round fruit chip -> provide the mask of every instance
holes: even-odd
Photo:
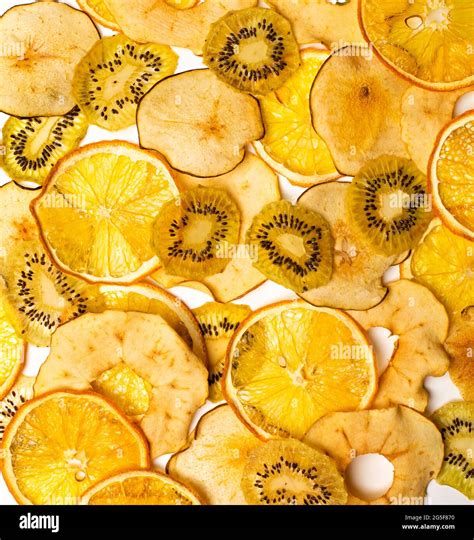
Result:
[[[177,189],[167,166],[156,154],[142,150],[135,145],[122,141],[111,141],[87,145],[69,154],[54,169],[40,195],[32,204],[32,210],[38,222],[45,245],[56,264],[63,270],[92,282],[105,281],[120,283],[137,281],[155,269],[160,263],[151,248],[152,224],[164,203],[176,197]]]
[[[207,413],[200,419],[194,431],[188,447],[172,456],[167,466],[167,471],[171,476],[188,485],[201,495],[206,503],[214,505],[235,505],[246,504],[246,500],[241,487],[241,480],[249,452],[264,444],[242,424],[228,405],[221,405]]]
[[[342,43],[355,43],[359,48],[363,38],[358,24],[357,9],[357,1],[336,2],[325,0],[267,0],[267,4],[280,13],[290,21],[298,43],[303,44],[323,42],[327,47],[333,47]]]
[[[348,208],[350,183],[333,181],[315,186],[305,191],[298,200],[297,205],[304,207],[323,216],[329,224],[334,241],[333,260],[333,271],[330,281],[325,285],[307,291],[301,294],[302,298],[311,304],[315,305],[345,309],[368,309],[382,301],[388,291],[381,280],[387,269],[396,262],[394,257],[376,253],[358,232],[349,216]]]
[[[369,405],[376,391],[377,381],[374,357],[365,334],[356,322],[344,312],[327,308],[317,308],[300,300],[273,304],[256,311],[241,324],[229,344],[224,372],[224,396],[247,426],[263,439],[281,436],[286,437],[302,438],[311,425],[320,417],[331,411],[361,409]]]
[[[394,476],[392,485],[384,495],[374,500],[367,500],[350,491],[347,503],[351,505],[379,504],[404,504],[404,501],[416,501],[424,497],[428,483],[435,478],[442,464],[443,448],[441,437],[434,424],[420,414],[406,407],[394,407],[385,409],[351,412],[339,412],[326,415],[314,424],[304,438],[304,442],[325,453],[335,460],[338,470],[344,475],[354,457],[367,454],[380,454],[390,461],[394,468]]]
[[[387,368],[380,377],[378,392],[373,403],[373,407],[380,408],[399,404],[408,406],[423,413],[428,403],[428,394],[424,387],[424,381],[427,376],[442,376],[449,368],[449,358],[443,345],[448,333],[449,319],[444,307],[427,288],[408,280],[399,280],[388,285],[388,296],[378,305],[367,311],[354,311],[349,313],[366,329],[380,327],[386,328],[399,337],[393,355]]]
[[[33,385],[36,378],[20,375],[16,380],[13,386],[5,396],[0,401],[0,446],[7,427],[14,417],[21,406],[25,403],[33,398]],[[2,461],[0,458],[0,470],[2,465]]]
[[[105,0],[77,0],[78,3],[81,9],[87,13],[98,23],[113,30],[118,31],[120,30],[112,14],[108,8],[107,8]]]
[[[186,343],[203,362],[207,364],[207,357],[206,346],[198,322],[192,312],[181,299],[162,288],[148,283],[127,286],[109,285],[100,285],[94,298],[88,305],[88,311],[99,313],[109,310],[130,311],[160,315],[168,324]]]
[[[230,303],[224,304],[216,302],[209,302],[201,306],[193,311],[198,321],[201,332],[205,339],[209,360],[209,399],[214,402],[223,400],[222,389],[222,380],[226,351],[231,338],[241,322],[251,313],[250,307],[246,305],[232,304]]]
[[[277,172],[288,178],[294,185],[306,186],[340,176],[335,168],[327,146],[314,130],[309,107],[309,96],[314,79],[319,69],[329,55],[329,51],[313,48],[308,48],[301,51],[302,65],[280,88],[260,99],[260,104],[265,131],[263,139],[254,143],[257,153]]]
[[[410,85],[395,75],[374,56],[354,56],[350,46],[333,52],[318,72],[310,96],[311,111],[314,129],[323,139],[328,147],[336,167],[341,174],[354,176],[367,161],[387,154],[402,157],[409,157],[402,139],[400,125],[402,96]]]
[[[473,456],[474,448],[473,436],[474,426],[474,401],[459,401],[445,404],[433,414],[432,419],[441,432],[444,444],[444,459],[442,468],[436,480],[441,484],[448,485],[460,491],[470,499],[474,499],[474,460]]]
[[[395,2],[381,2],[377,0],[360,0],[359,5],[359,13],[360,23],[364,34],[382,60],[400,75],[420,86],[439,91],[465,87],[474,82],[474,59],[472,53],[474,46],[474,20],[471,4],[465,0],[452,0],[448,2],[443,0],[399,0]]]
[[[175,72],[178,57],[169,46],[156,44],[138,44],[119,34],[114,36],[104,37],[98,41],[76,67],[73,83],[75,96],[79,105],[86,114],[90,122],[108,130],[116,130],[135,125],[137,107],[140,100],[157,82]]]
[[[202,362],[161,316],[134,312],[107,311],[99,314],[87,314],[59,328],[53,335],[50,354],[40,369],[35,385],[35,396],[63,388],[71,388],[77,390],[93,390],[107,397],[129,416],[137,421],[150,443],[152,457],[179,450],[185,443],[190,423],[195,412],[205,401],[208,395],[207,372]]]
[[[0,42],[8,47],[7,53],[0,56],[0,110],[8,114],[21,117],[64,115],[74,107],[75,103],[72,93],[72,81],[74,70],[81,58],[100,37],[99,33],[90,19],[86,14],[65,4],[47,1],[15,6],[7,11],[0,19]]]
[[[474,289],[473,285],[474,267],[474,243],[454,234],[447,228],[442,225],[438,225],[428,232],[412,253],[411,258],[402,266],[409,267],[412,275],[415,280],[430,289],[445,306],[452,317],[458,314],[466,307],[474,304]]]
[[[165,475],[158,472],[146,471],[130,471],[108,478],[97,484],[87,491],[81,499],[81,504],[89,505],[201,505],[200,501],[188,488]]]
[[[0,399],[6,395],[12,387],[20,372],[24,362],[26,350],[24,341],[18,335],[13,324],[7,300],[4,291],[0,291]]]
[[[280,87],[300,65],[299,49],[288,20],[272,10],[258,7],[230,12],[212,25],[206,39],[203,51],[203,62],[214,71],[219,78],[241,91],[257,95],[264,95]]]
[[[138,109],[137,120],[140,142],[143,147],[156,150],[165,156],[173,168],[192,175],[205,177],[221,175],[230,171],[238,165],[244,158],[246,144],[261,138],[264,132],[258,101],[251,96],[241,93],[218,79],[214,73],[207,69],[189,71],[169,77],[156,85],[141,101]]]
[[[451,359],[449,370],[450,376],[453,381],[460,391],[465,400],[474,401],[474,352],[473,348],[474,344],[474,306],[470,306],[465,309],[453,322],[450,327],[449,335],[445,343],[445,347],[449,354]]]
[[[283,440],[273,440],[253,449],[249,452],[242,478],[242,490],[248,503],[255,505],[341,505],[346,503],[347,495],[343,478],[336,468],[334,461],[329,457],[297,440],[287,439]]]
[[[187,9],[180,9],[179,0],[104,0],[108,9],[121,29],[129,38],[142,43],[164,43],[168,45],[192,49],[196,54],[201,54],[205,39],[212,24],[230,11],[248,8],[256,5],[258,0],[207,0]]]
[[[103,479],[128,469],[149,468],[150,462],[147,444],[140,432],[114,407],[100,396],[87,392],[60,391],[48,394],[32,400],[22,406],[7,428],[3,440],[3,476],[11,493],[20,504],[77,504],[82,496],[90,487]]]
[[[438,214],[443,223],[455,233],[463,236],[474,241],[474,113],[473,110],[455,119],[446,126],[439,135],[429,163],[429,186],[433,196],[433,203]]]

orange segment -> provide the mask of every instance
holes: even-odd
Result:
[[[147,468],[150,464],[147,444],[141,433],[129,423],[127,419],[102,397],[91,393],[79,393],[65,391],[47,394],[26,403],[19,411],[7,428],[3,441],[3,451],[4,457],[3,474],[10,491],[20,504],[75,504],[88,488],[105,478],[128,469]]]
[[[368,406],[376,390],[377,380],[373,353],[365,334],[354,320],[342,311],[312,306],[302,301],[293,301],[266,306],[246,319],[235,333],[228,350],[224,375],[224,393],[243,421],[262,438],[277,436],[301,438],[315,421],[328,412],[359,409]]]
[[[13,385],[23,365],[25,354],[25,342],[19,337],[11,320],[11,309],[8,304],[3,292],[0,292],[0,399],[4,397]]]
[[[197,497],[185,486],[165,475],[157,472],[145,471],[131,471],[108,478],[91,488],[83,497],[81,503],[88,505],[197,505],[201,504]]]
[[[433,202],[444,224],[454,232],[474,241],[474,112],[471,111],[452,121],[441,132],[431,158],[429,168],[429,181],[433,196]]]

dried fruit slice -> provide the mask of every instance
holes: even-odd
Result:
[[[49,2],[35,2],[28,4],[15,6],[6,12],[0,19],[0,42],[7,45],[6,53],[0,57],[0,110],[8,114],[25,117],[63,115],[72,109],[75,103],[72,93],[72,79],[75,67],[82,57],[99,38],[99,33],[90,19],[86,14],[63,3]]]
[[[335,460],[338,470],[344,475],[354,457],[366,454],[380,454],[389,460],[394,468],[394,476],[392,485],[384,495],[374,500],[366,500],[349,490],[348,504],[356,505],[404,504],[404,501],[416,501],[422,499],[425,494],[428,483],[435,478],[442,464],[443,448],[441,437],[434,424],[420,414],[406,407],[400,406],[386,409],[351,412],[342,412],[330,413],[316,422],[305,436],[304,442],[324,452]]]
[[[169,46],[156,44],[147,44],[141,45],[130,40],[121,34],[104,37],[93,46],[76,67],[73,83],[76,100],[87,116],[90,122],[108,130],[118,130],[134,125],[136,120],[136,113],[139,101],[156,83],[173,73],[177,66],[177,56]]]
[[[367,407],[371,401],[377,386],[374,358],[365,334],[356,322],[344,312],[327,308],[316,308],[300,300],[273,304],[256,311],[241,324],[229,344],[224,373],[224,396],[247,426],[260,437],[266,439],[278,436],[301,438],[315,421],[328,412],[338,410],[353,410]]]
[[[270,441],[261,446],[253,449],[249,452],[242,478],[242,490],[248,503],[256,505],[340,505],[346,503],[347,495],[343,478],[337,470],[334,462],[331,458],[299,441],[291,439]]]
[[[427,194],[426,176],[416,168],[413,162],[406,159],[387,156],[382,156],[365,164],[355,177],[348,190],[348,206],[350,217],[359,233],[376,251],[384,255],[399,255],[416,245],[432,219],[431,202]]]
[[[399,280],[388,285],[388,295],[382,303],[367,311],[355,311],[349,313],[366,329],[377,327],[385,327],[394,335],[398,336],[397,344],[389,365],[380,378],[378,392],[373,403],[374,407],[381,408],[399,404],[408,406],[421,412],[427,407],[429,394],[424,387],[424,381],[427,376],[442,376],[449,368],[449,358],[443,346],[449,328],[449,319],[445,309],[429,290],[421,285],[408,280]]]
[[[264,136],[258,101],[251,96],[241,93],[218,79],[212,71],[207,70],[192,70],[169,77],[155,86],[141,101],[138,109],[137,120],[140,142],[143,147],[156,150],[163,154],[175,169],[197,176],[215,176],[229,172],[243,160],[245,145]]]
[[[3,167],[16,183],[27,188],[39,187],[46,178],[59,159],[78,146],[86,134],[88,127],[87,118],[76,104],[65,116],[23,118],[9,117],[3,128],[3,138],[5,150]]]
[[[193,311],[198,321],[201,332],[205,339],[209,360],[209,399],[215,402],[224,399],[222,393],[222,380],[224,365],[226,351],[231,338],[241,322],[251,313],[251,309],[248,305],[228,304],[223,304],[216,302],[209,302],[201,306]]]
[[[474,267],[474,243],[454,234],[441,224],[432,228],[413,252],[409,264],[412,275],[415,280],[429,288],[445,306],[451,316],[458,314],[466,307],[474,304],[474,289],[473,285]]]
[[[0,446],[7,427],[14,417],[21,406],[25,403],[33,398],[33,385],[36,378],[20,375],[13,386],[0,402]],[[1,459],[0,461],[0,470],[1,468]]]
[[[404,94],[402,102],[401,135],[411,158],[415,163],[419,170],[426,174],[428,173],[428,163],[436,142],[436,138],[443,127],[452,119],[455,106],[459,97],[469,89],[441,93],[431,91],[412,85]]]
[[[280,189],[277,176],[262,160],[247,152],[244,159],[233,171],[218,177],[200,178],[182,174],[177,174],[176,181],[182,190],[189,190],[201,185],[212,188],[224,189],[238,205],[241,217],[241,224],[238,244],[229,253],[232,259],[223,272],[202,279],[198,290],[209,289],[203,291],[221,302],[228,302],[237,299],[263,283],[266,277],[252,265],[257,253],[246,244],[246,233],[254,218],[266,204],[281,199]],[[158,271],[153,274],[153,278],[166,287],[177,285],[181,280]],[[188,282],[183,284],[195,287],[198,285]]]
[[[90,486],[111,475],[130,469],[149,468],[150,462],[147,444],[141,433],[114,407],[100,396],[87,392],[59,391],[29,401],[20,409],[6,430],[3,440],[4,453],[3,476],[11,493],[20,504],[76,504]]]
[[[302,298],[314,305],[347,309],[368,309],[382,301],[388,291],[382,281],[383,274],[392,265],[396,263],[394,256],[389,256],[376,253],[357,231],[352,220],[349,219],[348,204],[348,191],[351,185],[346,182],[328,182],[314,187],[305,191],[298,200],[297,204],[321,215],[328,221],[334,241],[333,260],[333,270],[331,278],[327,284],[317,288],[309,290],[301,294]]]
[[[81,499],[81,504],[91,505],[201,505],[200,501],[188,488],[165,475],[154,471],[131,471],[110,477],[95,485],[85,493]]]
[[[93,301],[88,303],[88,312],[101,312],[109,310],[132,311],[160,315],[186,343],[203,362],[207,365],[207,355],[206,346],[198,322],[192,312],[181,299],[164,289],[148,283],[127,286],[109,285],[101,285]]]
[[[228,13],[211,25],[203,50],[203,60],[216,74],[221,79],[241,91],[257,95],[264,95],[280,87],[300,65],[299,49],[288,20],[272,10],[259,7],[255,7]]]
[[[3,291],[0,290],[0,399],[6,395],[12,387],[20,372],[24,363],[26,350],[24,341],[17,334],[13,323],[7,300]]]
[[[433,197],[433,204],[442,222],[455,233],[463,236],[470,240],[474,240],[474,198],[473,194],[474,186],[474,111],[466,113],[449,123],[439,134],[429,163],[428,174],[429,187]]]
[[[279,0],[270,0],[266,3],[287,18],[291,23],[298,43],[303,44],[323,42],[326,46],[334,48],[334,44],[353,43],[359,48],[363,38],[357,21],[357,1],[339,2],[324,0]]]
[[[253,264],[259,270],[270,279],[299,293],[327,284],[330,279],[332,272],[333,240],[329,225],[322,216],[308,209],[292,205],[289,201],[284,200],[268,204],[262,210],[254,219],[247,233],[247,240],[250,246],[255,246],[257,256]]]
[[[401,116],[401,101],[404,93],[409,86],[407,82],[399,78],[386,67],[374,56],[354,56],[350,47],[334,51],[318,72],[311,91],[310,102],[313,125],[317,133],[323,138],[340,173],[353,176],[369,160],[387,154],[403,157],[409,157],[401,136],[400,120]]]
[[[156,154],[145,151],[132,144],[120,140],[87,145],[71,153],[61,161],[50,176],[41,194],[32,204],[32,210],[38,222],[47,249],[56,264],[64,271],[91,281],[131,282],[139,279],[157,267],[159,263],[151,248],[152,224],[163,204],[175,197],[177,189],[167,166]]]
[[[470,3],[463,0],[438,1],[426,0],[399,0],[395,2],[380,2],[376,0],[360,0],[359,5],[359,16],[362,29],[366,39],[372,44],[376,52],[384,62],[399,74],[418,85],[435,90],[446,90],[465,87],[474,82],[474,61],[470,50],[474,47],[474,19]]]
[[[440,473],[436,479],[439,483],[450,486],[460,491],[470,499],[474,499],[474,461],[472,450],[474,423],[474,402],[450,402],[443,406],[434,413],[432,419],[441,432],[444,444],[444,461]]]
[[[273,168],[279,173],[285,176],[295,185],[306,186],[325,180],[340,176],[335,168],[327,146],[314,130],[309,109],[309,96],[314,79],[320,67],[329,55],[328,51],[309,47],[301,52],[302,66],[277,90],[259,99],[265,131],[263,139],[254,143],[257,153]]]
[[[151,446],[151,453],[153,458],[165,453],[179,450],[185,443],[190,423],[195,412],[205,401],[208,394],[207,371],[202,362],[187,346],[174,330],[158,315],[133,312],[108,311],[98,314],[87,314],[59,328],[53,335],[50,354],[41,367],[35,383],[35,395],[40,395],[58,389],[93,390],[107,397],[128,415],[138,421]]]
[[[91,16],[95,21],[101,25],[109,28],[116,31],[120,30],[112,14],[109,9],[108,9],[104,0],[77,0],[80,8]]]
[[[445,347],[450,356],[451,361],[449,368],[450,377],[458,388],[465,400],[474,401],[474,352],[473,348],[474,340],[474,305],[466,308],[462,312],[451,324],[448,337],[445,343]]]
[[[216,21],[230,11],[248,8],[256,5],[258,0],[225,0],[200,2],[195,6],[185,10],[179,9],[168,0],[103,0],[124,33],[133,40],[140,42],[164,43],[172,46],[188,48],[200,55],[207,34],[212,23]],[[174,0],[174,4],[176,4],[178,0]]]
[[[247,504],[241,488],[241,479],[249,452],[264,444],[256,437],[241,423],[228,405],[221,405],[202,416],[197,425],[187,448],[172,456],[167,465],[167,471],[171,476],[188,485],[201,495],[206,503],[212,505]]]
[[[166,271],[187,278],[201,278],[222,272],[231,260],[226,254],[230,246],[234,246],[238,241],[241,221],[239,208],[225,190],[200,186],[182,194],[180,198],[166,203],[160,211],[153,225],[152,245]]]
[[[40,347],[50,346],[51,336],[58,326],[85,313],[89,303],[94,294],[94,289],[84,281],[65,274],[54,265],[46,253],[38,240],[26,242],[20,242],[11,252],[4,278],[6,285],[5,296],[7,300],[14,324],[19,335],[28,342]]]

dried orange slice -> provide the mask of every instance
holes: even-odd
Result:
[[[474,56],[472,52],[474,45],[474,7],[469,0],[401,0],[380,2],[379,0],[360,0],[359,5],[359,19],[365,37],[374,47],[376,52],[386,64],[404,77],[409,79],[421,86],[435,90],[448,90],[467,86],[474,81]]]
[[[159,261],[150,248],[152,224],[164,203],[176,197],[177,189],[167,165],[154,153],[143,150],[137,146],[123,141],[113,141],[91,144],[71,153],[59,163],[50,176],[41,194],[32,204],[32,210],[39,224],[45,245],[54,261],[62,270],[91,282],[106,281],[117,283],[130,283],[143,277],[159,266]]]
[[[81,504],[90,505],[201,505],[200,501],[188,488],[166,475],[153,471],[129,471],[106,479],[92,487],[81,499]]]
[[[470,111],[455,119],[446,126],[440,133],[429,163],[428,176],[429,186],[432,192],[434,205],[443,223],[455,233],[474,241],[474,111]]]
[[[313,128],[309,103],[309,97],[314,79],[321,66],[329,55],[329,51],[315,48],[308,48],[301,52],[302,65],[279,89],[259,99],[265,131],[265,136],[259,141],[253,142],[257,153],[277,172],[285,176],[295,185],[306,186],[325,180],[339,177],[326,144]]]
[[[25,343],[16,332],[15,327],[11,319],[11,310],[8,305],[4,292],[0,292],[0,399],[5,396],[13,385],[23,365],[25,354]]]
[[[115,20],[115,19],[104,1],[105,0],[78,0],[79,7],[88,14],[98,23],[113,30],[119,31],[120,29]]]
[[[125,470],[149,467],[150,461],[147,444],[143,436],[124,416],[102,397],[92,393],[84,392],[60,391],[42,396],[28,402],[21,408],[8,426],[3,439],[3,475],[11,493],[20,504],[76,504],[89,487],[107,477]]]
[[[244,423],[260,437],[266,439],[276,436],[302,438],[311,425],[324,414],[335,411],[363,409],[370,404],[377,387],[377,377],[373,352],[361,327],[347,314],[338,310],[311,306],[303,301],[288,301],[267,306],[255,312],[240,325],[229,345],[224,372],[224,395]]]

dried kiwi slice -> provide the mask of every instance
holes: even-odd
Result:
[[[256,246],[258,251],[254,266],[270,279],[299,293],[324,285],[330,280],[332,272],[333,254],[333,241],[329,224],[321,215],[308,209],[292,205],[290,201],[283,200],[266,205],[254,219],[247,233],[247,239],[250,244]]]
[[[248,454],[247,463],[243,473],[241,486],[248,504],[265,505],[341,505],[346,503],[347,495],[343,478],[337,469],[335,463],[331,458],[299,441],[291,439],[284,440],[273,440],[251,450]]]
[[[7,287],[6,295],[15,318],[19,333],[27,341],[38,346],[49,346],[52,334],[59,325],[76,317],[86,312],[88,299],[89,285],[81,280],[68,276],[55,267],[46,254],[38,241],[31,241],[18,244],[12,254],[4,276]]]
[[[386,255],[400,254],[416,245],[432,218],[430,199],[427,193],[426,176],[419,171],[411,160],[389,156],[383,156],[367,163],[355,177],[348,192],[348,207],[351,218],[362,236],[380,253]]]
[[[256,7],[243,10],[230,12],[213,24],[207,37],[203,51],[204,63],[210,67],[221,79],[242,91],[257,95],[264,95],[278,88],[300,65],[299,49],[289,22],[282,16],[270,9]]]
[[[21,187],[32,187],[32,184],[41,185],[57,161],[73,149],[77,147],[86,134],[88,127],[87,117],[76,104],[73,109],[63,116],[22,118],[10,117],[3,127],[3,138],[5,149],[4,169]]]
[[[443,406],[434,413],[432,419],[441,432],[445,448],[443,465],[437,479],[439,483],[448,485],[460,491],[470,499],[474,499],[474,459],[473,455],[474,437],[474,402],[450,402]]]
[[[0,444],[1,442],[5,431],[8,425],[20,407],[27,401],[33,398],[33,385],[36,378],[20,375],[12,388],[9,392],[0,402]]]
[[[222,393],[221,383],[223,372],[226,351],[231,337],[239,325],[252,311],[248,305],[228,304],[216,302],[208,302],[193,311],[205,340],[209,362],[209,375],[208,379],[209,383],[209,399],[215,402],[224,399]]]
[[[215,274],[222,271],[231,260],[229,247],[238,243],[241,219],[239,209],[229,194],[223,190],[204,187],[198,187],[184,193],[179,200],[172,200],[164,205],[154,223],[152,244],[162,264],[169,273],[194,279]]]
[[[109,130],[118,130],[134,124],[137,107],[142,96],[156,83],[174,72],[177,65],[177,55],[167,45],[151,44],[140,45],[120,34],[103,38],[96,43],[76,68],[73,84],[76,99],[87,115],[90,122]]]

